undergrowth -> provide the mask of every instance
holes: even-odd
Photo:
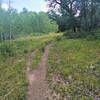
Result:
[[[56,35],[47,35],[49,36],[32,37],[20,38],[16,40],[12,40],[3,42],[0,43],[0,100],[26,100],[27,87],[28,83],[26,77],[26,67],[28,58],[27,57],[31,52],[35,52],[36,53],[33,59],[32,64],[32,69],[36,68],[36,67],[38,64],[44,51],[45,46],[52,40],[54,39]]]
[[[71,39],[63,39],[65,40],[55,41],[50,51],[48,63],[48,80],[50,84],[50,88],[57,93],[59,93],[63,96],[61,97],[65,97],[69,100],[99,100],[100,98],[100,79],[99,81],[100,75],[100,41],[98,40],[92,41],[88,41],[84,39],[75,39],[77,40]]]

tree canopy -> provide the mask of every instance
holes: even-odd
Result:
[[[25,8],[23,8],[23,11],[19,13],[16,9],[11,9],[13,8],[8,9],[7,11],[1,8],[0,9],[0,40],[4,40],[14,38],[17,36],[22,35],[27,35],[32,33],[34,35],[38,35],[38,33],[43,33],[41,34],[45,33],[44,34],[54,31],[57,31],[57,26],[56,22],[51,20],[52,19],[49,19],[47,14],[43,12],[36,13],[36,12],[29,11]]]
[[[48,13],[51,19],[54,19],[56,22],[57,20],[57,22],[59,26],[59,30],[61,31],[65,31],[67,29],[72,29],[75,33],[77,30],[77,28],[80,30],[90,31],[98,27],[100,23],[100,0],[45,0],[48,2],[49,8],[50,9]]]

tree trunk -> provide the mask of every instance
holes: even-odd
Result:
[[[76,31],[76,27],[74,25],[73,30],[75,33]]]

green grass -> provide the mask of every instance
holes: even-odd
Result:
[[[50,88],[58,93],[59,93],[63,96],[68,98],[68,100],[94,100],[92,99],[100,96],[100,90],[99,92],[100,86],[100,79],[99,81],[100,75],[100,41],[98,40],[92,41],[88,41],[84,39],[83,40],[77,39],[76,40],[70,39],[64,40],[66,39],[59,41],[55,41],[53,46],[52,47],[50,51],[48,63],[48,79],[50,84]],[[61,77],[58,79],[62,80],[60,82],[54,81],[53,78],[55,75]]]
[[[41,57],[43,54],[45,46],[52,41],[53,45],[50,51],[48,62],[48,80],[50,84],[50,88],[63,96],[68,98],[68,100],[93,100],[94,97],[99,97],[100,95],[99,91],[100,85],[99,86],[100,82],[99,78],[100,76],[100,40],[88,41],[84,39],[83,40],[77,39],[75,40],[71,39],[67,39],[61,38],[61,40],[59,36],[63,34],[48,34],[50,35],[41,36],[37,36],[21,38],[15,40],[9,41],[7,41],[0,43],[0,100],[26,100],[27,87],[28,83],[26,77],[26,71],[28,55],[32,53],[34,50],[35,54],[32,63],[32,67],[33,69],[37,67],[37,66],[40,61]],[[52,80],[55,75],[59,75],[60,79],[61,82],[54,81]],[[55,41],[55,37],[59,37],[56,39]],[[65,84],[62,83],[64,82]]]
[[[47,35],[49,36],[32,37],[21,38],[16,40],[7,41],[0,43],[0,100],[26,100],[27,87],[28,83],[26,77],[26,71],[28,56],[31,52],[36,51],[35,54],[34,58],[32,62],[32,66],[33,70],[38,64],[40,60],[44,50],[45,46],[57,36],[55,35]]]

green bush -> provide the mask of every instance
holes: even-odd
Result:
[[[90,31],[92,32],[86,31],[77,32],[67,31],[65,32],[64,35],[65,36],[68,38],[74,39],[77,38],[87,38],[87,40],[89,40],[100,39],[100,29],[97,30],[93,31]]]
[[[95,40],[95,36],[91,35],[89,35],[85,38],[89,41]]]
[[[73,69],[70,67],[66,67],[62,69],[63,71],[62,72],[64,77],[67,77],[72,74],[73,70],[72,72]]]
[[[27,49],[24,49],[24,52],[25,54],[29,52],[28,51]]]
[[[65,36],[68,38],[81,38],[85,36],[85,33],[83,32],[84,33],[80,32],[74,32],[68,31],[64,33],[64,37]]]
[[[100,40],[100,29],[97,29],[95,33],[94,34],[95,38]]]
[[[3,55],[14,56],[16,54],[15,50],[16,52],[14,45],[12,44],[2,43],[0,46],[0,53]]]
[[[58,41],[63,40],[67,37],[63,36],[60,36],[56,37],[57,42]]]

